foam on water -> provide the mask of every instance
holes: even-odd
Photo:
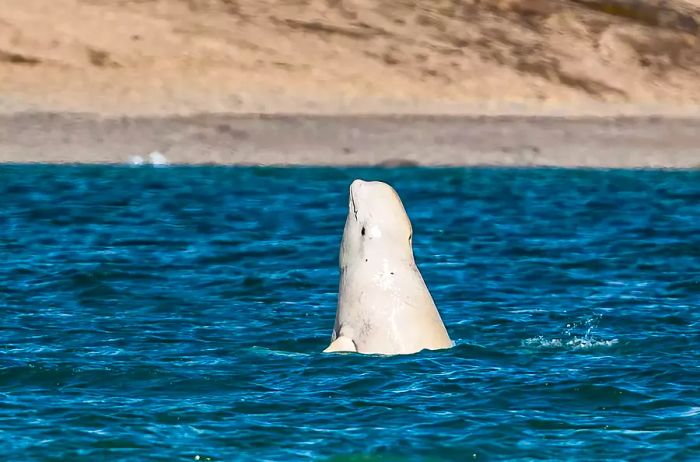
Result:
[[[584,350],[594,348],[609,347],[617,344],[619,339],[604,339],[598,338],[594,335],[594,331],[599,325],[603,318],[603,314],[595,314],[595,315],[578,320],[567,322],[563,331],[559,337],[553,338],[546,338],[540,335],[536,337],[528,338],[522,341],[522,345],[531,347],[552,348],[567,348],[575,350]]]
[[[618,343],[618,339],[605,340],[601,340],[593,338],[583,338],[575,337],[568,339],[561,339],[557,338],[547,339],[539,335],[538,337],[530,338],[523,340],[523,345],[530,346],[548,348],[563,348],[567,347],[573,349],[587,349],[601,347],[608,347]]]

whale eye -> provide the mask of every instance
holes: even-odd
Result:
[[[365,227],[362,227],[361,231],[361,235],[364,236],[365,234]]]

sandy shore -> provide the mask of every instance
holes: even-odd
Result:
[[[508,116],[497,117],[411,116],[200,115],[163,117],[110,117],[81,114],[23,113],[12,115],[0,115],[0,162],[97,163],[127,164],[149,159],[149,153],[158,152],[171,164],[309,165],[377,165],[474,166],[478,165],[649,168],[700,168],[700,120],[692,118],[575,118]]]
[[[700,0],[524,0],[462,1],[298,0],[24,0],[0,9],[0,162],[137,162],[156,150],[171,163],[208,164],[375,165],[524,165],[697,168],[700,164]]]

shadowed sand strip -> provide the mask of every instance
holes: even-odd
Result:
[[[83,114],[20,113],[12,115],[0,115],[0,163],[42,162],[51,163],[130,163],[139,157],[147,160],[150,152],[158,151],[172,164],[301,165],[384,165],[466,166],[483,165],[514,166],[700,168],[700,120],[675,118],[570,118],[513,116],[491,117],[429,116],[393,116],[205,115],[161,117],[106,117]]]

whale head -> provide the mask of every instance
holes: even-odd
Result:
[[[388,184],[376,181],[365,181],[358,179],[352,182],[349,192],[348,214],[345,226],[340,253],[340,266],[345,267],[357,261],[363,261],[383,255],[389,255],[413,261],[412,242],[412,226],[399,196],[395,190]]]

